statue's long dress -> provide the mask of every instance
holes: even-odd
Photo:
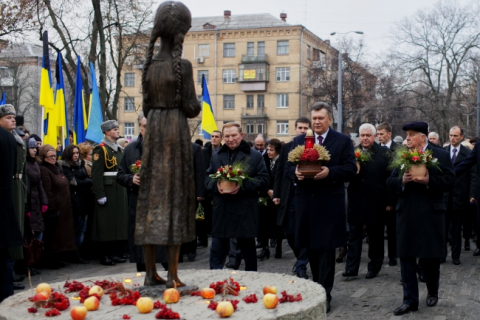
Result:
[[[187,118],[192,118],[198,115],[200,111],[200,106],[195,93],[191,63],[183,59],[181,64],[182,84],[182,100],[178,108],[174,105],[176,78],[173,69],[173,59],[159,60],[154,59],[149,67],[146,78],[146,89],[144,93],[144,113],[147,117],[147,126],[145,134],[140,181],[141,181],[138,198],[135,232],[135,245],[153,244],[162,245],[178,245],[195,239],[195,211],[196,198],[194,184],[194,177],[190,131]]]

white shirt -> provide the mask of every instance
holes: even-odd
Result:
[[[320,135],[323,137],[322,144],[322,146],[325,142],[326,137],[329,131],[329,129],[327,129],[327,130],[324,134]],[[319,135],[315,133],[314,132],[315,140],[315,144],[319,144],[319,140],[318,139]]]
[[[383,144],[382,142],[381,146],[385,146],[390,149],[392,144],[392,140],[390,140],[387,144]]]
[[[459,146],[455,147],[452,145],[451,144],[450,151],[450,158],[453,159],[453,155],[454,155],[453,151],[454,149],[458,150],[456,152],[456,156],[458,156],[460,150],[460,146],[462,145],[457,145]]]

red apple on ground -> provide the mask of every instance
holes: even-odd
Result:
[[[174,288],[170,288],[170,289],[165,290],[163,295],[163,299],[167,304],[176,303],[179,301],[180,297],[178,290]]]
[[[234,312],[234,308],[231,302],[227,301],[223,301],[219,303],[218,304],[216,310],[217,314],[222,318],[230,317],[233,313]]]
[[[264,295],[268,293],[275,294],[277,294],[277,288],[274,286],[268,285],[270,286],[265,286],[263,289],[263,291]]]
[[[49,294],[47,292],[41,291],[34,296],[33,300],[35,303],[44,302],[48,300],[49,298]]]
[[[97,294],[100,297],[102,297],[104,293],[104,291],[101,286],[96,285],[92,287],[91,287],[88,293],[89,293],[89,295]]]
[[[154,306],[154,304],[151,298],[147,297],[142,297],[138,299],[136,305],[137,308],[140,313],[149,313],[153,310]]]
[[[263,302],[266,308],[269,309],[275,309],[278,304],[279,300],[277,296],[275,294],[267,293],[263,298]]]
[[[214,298],[215,294],[215,290],[211,288],[203,288],[200,293],[201,293],[202,298],[206,299],[210,299]]]
[[[36,293],[43,292],[47,292],[49,296],[50,295],[52,290],[49,284],[45,283],[40,283],[36,288]]]
[[[97,297],[93,296],[88,298],[84,301],[84,305],[88,311],[93,311],[98,310],[99,306],[99,300]]]
[[[72,308],[70,312],[71,318],[74,320],[84,320],[87,314],[87,308],[83,306],[76,306]]]

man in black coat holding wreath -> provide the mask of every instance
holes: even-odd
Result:
[[[408,169],[403,175],[399,174],[401,168],[395,168],[387,182],[389,191],[398,194],[398,202],[396,207],[397,217],[397,256],[400,258],[404,297],[402,305],[394,311],[394,315],[401,315],[418,310],[419,302],[418,284],[416,274],[417,265],[416,261],[417,257],[423,269],[428,291],[426,302],[427,306],[432,307],[438,303],[438,296],[440,273],[440,262],[445,253],[445,220],[446,206],[444,202],[444,193],[449,191],[454,187],[455,175],[452,163],[447,152],[439,148],[433,148],[427,144],[428,124],[424,122],[412,122],[402,127],[407,133],[407,148],[416,150],[431,151],[433,156],[438,162],[438,168],[434,166],[427,167],[426,175],[422,178],[414,177]]]

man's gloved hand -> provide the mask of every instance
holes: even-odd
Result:
[[[106,197],[102,197],[104,198],[97,199],[97,201],[100,205],[104,205],[107,201],[107,198]]]
[[[48,210],[48,206],[46,205],[42,205],[41,212],[44,213]]]

